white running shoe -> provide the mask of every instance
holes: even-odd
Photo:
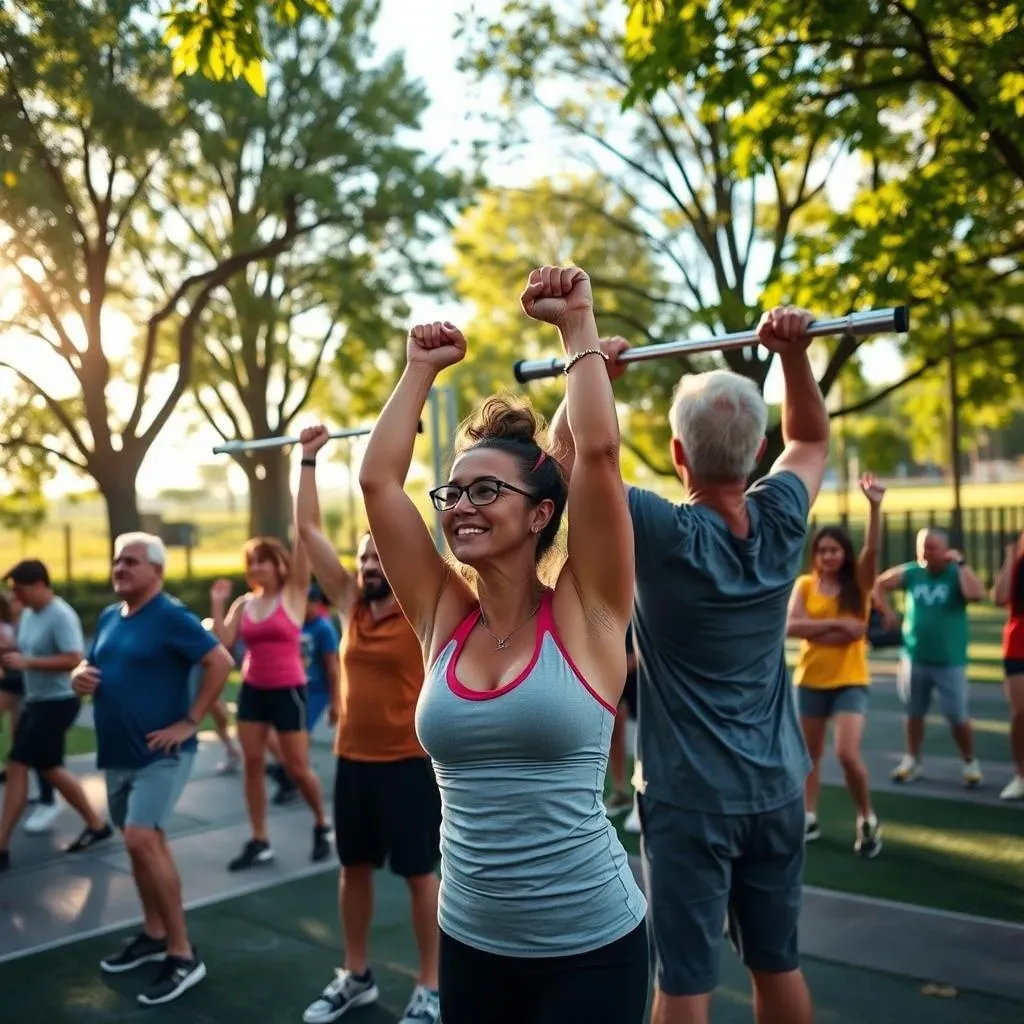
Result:
[[[1018,774],[1012,779],[1000,793],[1000,799],[1005,800],[1015,800],[1024,799],[1024,775]]]
[[[962,769],[963,784],[970,788],[977,787],[983,781],[983,777],[979,763],[975,757],[969,761],[964,763]]]
[[[900,762],[891,774],[892,781],[903,783],[910,782],[921,776],[922,772],[921,763],[911,755],[907,754],[902,757]]]
[[[56,796],[52,804],[38,804],[23,826],[25,832],[32,834],[40,834],[49,830],[60,816],[61,807],[59,800]]]

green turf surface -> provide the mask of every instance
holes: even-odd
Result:
[[[1019,809],[889,793],[875,793],[874,804],[883,826],[883,852],[872,861],[864,861],[853,853],[855,813],[845,788],[823,786],[818,810],[823,838],[809,845],[804,878],[807,885],[1024,924],[1024,817]],[[621,832],[622,816],[616,819],[624,845],[631,852],[639,852],[639,837]]]
[[[190,934],[208,965],[208,978],[178,1001],[163,1008],[143,1009],[134,1001],[141,984],[156,971],[152,965],[115,977],[101,975],[97,960],[117,947],[120,935],[90,939],[0,966],[0,990],[3,994],[2,1020],[17,1024],[97,1024],[101,1022],[186,1021],[190,1024],[232,1024],[250,1020],[265,1024],[294,1024],[331,976],[339,958],[335,875],[330,872],[199,909],[189,915]],[[937,999],[922,995],[922,981],[807,959],[805,967],[815,1000],[817,1021],[839,1024],[891,1021],[907,1024],[1018,1024],[1024,1017],[1024,1005],[964,992],[954,999]],[[380,1002],[343,1018],[356,1024],[392,1024],[399,1019],[414,982],[415,949],[410,932],[405,886],[389,875],[379,873],[371,956],[381,993]],[[712,1016],[714,1024],[748,1024],[751,1019],[749,985],[731,950],[723,950],[721,983]]]

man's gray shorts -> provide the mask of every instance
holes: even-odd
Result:
[[[111,819],[117,828],[122,830],[127,826],[164,830],[172,812],[187,782],[195,756],[194,752],[185,752],[172,757],[163,757],[137,769],[107,769],[106,776],[108,807]]]
[[[643,829],[642,850],[650,927],[656,952],[658,988],[668,996],[709,994],[717,987],[724,920],[728,919],[730,939],[747,969],[772,973],[790,972],[799,966],[797,934],[801,903],[805,816],[802,796],[778,809],[759,814],[729,815],[691,812],[639,795],[638,804]]]
[[[911,660],[905,656],[901,656],[897,676],[897,687],[900,698],[905,705],[908,718],[924,718],[930,710],[933,691],[937,691],[942,714],[954,725],[969,721],[968,702],[968,682],[966,665],[933,665]]]

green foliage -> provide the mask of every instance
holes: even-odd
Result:
[[[449,269],[457,299],[471,306],[475,314],[466,328],[471,357],[451,372],[462,410],[467,410],[492,393],[514,386],[513,364],[521,359],[561,353],[556,331],[524,317],[518,300],[531,270],[538,265],[578,265],[591,276],[599,327],[604,335],[634,335],[666,325],[666,289],[652,245],[639,225],[636,205],[599,177],[568,177],[540,180],[527,189],[492,189],[485,192],[458,224],[453,235],[455,255]],[[630,408],[622,439],[644,462],[662,472],[669,471],[666,411],[671,392],[685,364],[664,360],[636,365],[617,388]],[[558,379],[530,385],[530,398],[543,414],[550,417],[565,389]]]
[[[305,14],[314,14],[325,20],[332,17],[331,0],[169,0],[161,17],[165,27],[163,39],[171,47],[174,75],[191,75],[197,72],[216,82],[243,79],[256,94],[263,96],[266,90],[263,62],[269,57],[263,26],[264,17],[268,12],[279,25],[293,25]]]

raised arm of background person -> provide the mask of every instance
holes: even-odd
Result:
[[[882,525],[881,506],[886,490],[871,474],[864,474],[859,481],[861,490],[869,504],[869,519],[862,549],[858,558],[857,569],[858,581],[864,594],[871,594],[878,575],[880,545]]]
[[[892,623],[897,617],[888,597],[889,593],[904,587],[905,565],[898,565],[884,571],[876,580],[872,593],[873,603],[887,623]]]
[[[1006,546],[1004,560],[995,581],[992,596],[993,602],[999,607],[1006,607],[1011,604],[1018,563],[1024,535],[1023,533],[1021,538],[1017,541]]]
[[[550,435],[554,454],[566,475],[570,480],[575,459],[575,443],[569,423],[567,401],[567,396],[559,404],[550,422]],[[628,341],[620,336],[599,339],[599,347],[606,357],[605,365],[609,380],[613,383],[627,371],[628,364],[617,364],[618,356],[630,348]]]
[[[358,476],[371,533],[386,577],[403,612],[417,634],[425,650],[429,652],[443,591],[456,589],[468,608],[473,601],[467,585],[455,578],[436,549],[430,531],[404,487],[411,462],[421,415],[438,372],[464,359],[467,341],[453,324],[436,322],[411,328],[407,341],[406,367],[374,425]]]
[[[344,617],[354,602],[356,586],[354,577],[341,564],[333,544],[322,532],[315,466],[307,464],[315,461],[318,453],[329,440],[327,427],[320,425],[302,429],[300,436],[303,463],[295,503],[295,520],[297,532],[307,555],[312,572],[321,588]]]
[[[830,429],[828,413],[808,356],[809,337],[806,330],[812,319],[811,314],[804,310],[790,307],[778,307],[762,315],[757,328],[760,343],[779,356],[785,383],[781,422],[782,435],[785,447],[773,466],[771,472],[789,471],[799,477],[807,490],[809,506],[813,504],[819,492],[828,456]]]
[[[556,588],[556,599],[568,584],[581,604],[588,627],[601,641],[610,634],[624,663],[625,653],[622,635],[631,616],[634,573],[633,536],[629,511],[623,490],[619,458],[619,431],[611,384],[600,347],[589,278],[582,269],[545,266],[532,272],[521,300],[524,311],[532,318],[555,325],[559,331],[566,355],[573,363],[566,380],[566,416],[573,441],[574,459],[567,500],[568,529],[567,536],[568,557]]]
[[[965,562],[961,553],[957,551],[951,550],[948,556],[950,560],[961,559],[958,571],[958,578],[961,595],[965,603],[979,602],[984,600],[986,595],[986,588],[974,569]]]
[[[289,574],[283,588],[282,601],[291,618],[301,624],[304,620],[312,577],[309,556],[301,537],[296,514],[297,509],[293,509],[292,542]]]
[[[233,650],[238,638],[240,624],[245,605],[249,598],[248,594],[242,595],[233,602],[225,614],[225,608],[231,596],[231,584],[229,580],[221,579],[215,581],[211,586],[211,617],[213,621],[212,629],[215,636],[229,651]]]

